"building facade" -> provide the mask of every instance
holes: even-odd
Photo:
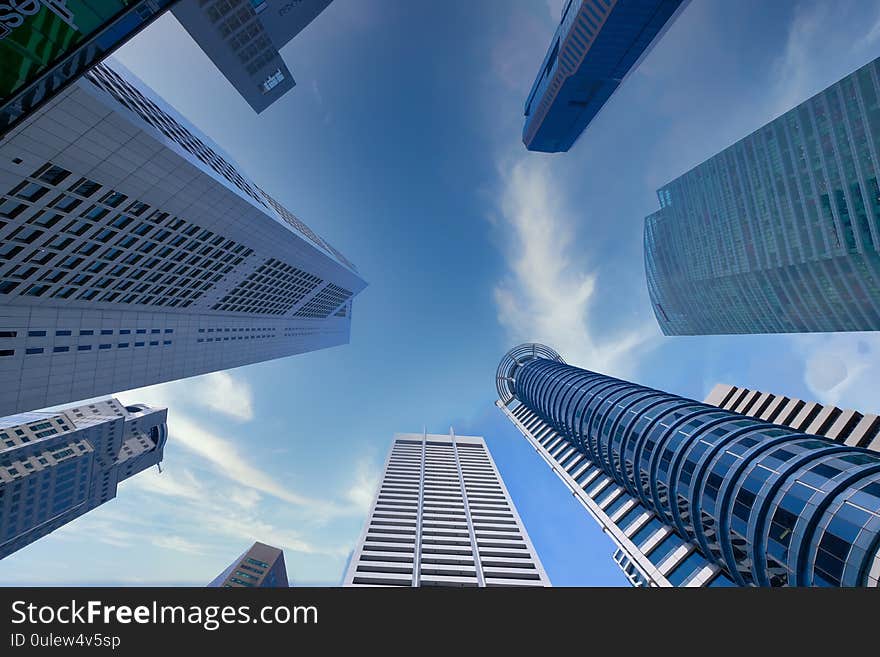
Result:
[[[352,298],[367,285],[347,259],[267,193],[245,177],[230,158],[120,65],[101,64],[0,139],[0,416],[45,407],[347,343],[349,339]]]
[[[124,406],[114,399],[55,411],[23,413],[0,419],[0,560],[115,497],[118,483],[160,462],[167,437],[166,410],[142,405]]]
[[[658,190],[661,209],[645,219],[644,240],[647,286],[658,323],[665,335],[855,331],[880,330],[880,115],[880,60],[874,60]]]
[[[824,436],[842,444],[870,449],[880,453],[880,419],[877,415],[826,405],[725,384],[717,384],[706,398],[705,403],[769,422],[786,426],[805,433]]]
[[[256,112],[261,112],[295,86],[295,82],[279,51],[327,7],[332,0],[209,0],[179,0],[172,9],[173,14],[231,84]]]
[[[564,364],[559,354],[544,345],[527,344],[512,349],[501,361],[496,376],[498,406],[562,480],[617,547],[614,558],[635,586],[877,586],[880,579],[880,454],[845,444]]]
[[[0,136],[82,74],[146,27],[176,0],[101,0],[97,2],[71,2],[45,1],[19,2],[3,7],[4,12],[0,19]]]
[[[524,114],[523,142],[528,150],[547,152],[567,151],[595,117],[612,95],[646,55],[690,0],[566,0],[560,22],[525,103]]]
[[[457,436],[451,431],[449,435],[421,434],[396,434],[386,462],[382,481],[343,580],[343,586],[406,586],[484,587],[491,586],[550,586],[549,580],[482,437]]]
[[[229,567],[208,584],[209,588],[217,587],[230,588],[285,588],[290,586],[282,550],[256,541],[251,547],[231,563]]]

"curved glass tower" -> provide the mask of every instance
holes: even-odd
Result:
[[[614,558],[635,585],[846,586],[877,586],[880,575],[880,454],[840,443],[565,364],[551,348],[527,343],[513,349],[501,360],[496,379],[500,399],[497,403],[569,487],[620,548]]]
[[[739,334],[880,330],[880,82],[879,57],[657,190],[661,209],[645,218],[644,247],[646,283],[659,326],[665,335]]]

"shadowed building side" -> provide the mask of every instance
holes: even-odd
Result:
[[[530,151],[559,152],[568,150],[626,78],[638,65],[688,2],[680,0],[568,0],[564,7],[560,22],[525,104],[524,113],[523,143]]]
[[[234,561],[219,575],[206,586],[210,588],[220,587],[229,588],[285,588],[290,586],[282,550],[260,542],[255,542],[251,547]]]

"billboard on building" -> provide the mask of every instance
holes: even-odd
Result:
[[[103,58],[141,29],[172,4],[175,0],[4,0],[0,5],[0,134],[6,131],[56,92]]]

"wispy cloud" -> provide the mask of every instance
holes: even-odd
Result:
[[[363,457],[356,464],[353,478],[354,482],[346,492],[346,499],[351,502],[358,511],[367,512],[372,502],[379,484],[380,476],[379,470],[375,465],[371,458]]]
[[[558,350],[567,361],[605,373],[623,376],[631,372],[636,360],[635,352],[646,347],[658,329],[651,323],[635,327],[612,336],[600,337],[592,331],[591,320],[595,311],[596,271],[583,257],[574,253],[575,221],[565,205],[565,191],[556,186],[545,159],[525,157],[501,166],[501,187],[498,203],[500,215],[496,220],[510,237],[506,252],[509,275],[493,289],[499,321],[507,331],[511,341],[541,341]]]
[[[207,410],[238,422],[246,422],[252,420],[254,416],[252,391],[250,386],[243,378],[235,376],[227,371],[220,371],[176,381],[127,391],[116,396],[126,403],[148,403],[153,405]]]
[[[876,44],[880,38],[880,10],[876,13],[873,20],[862,24],[862,29],[854,32],[852,28],[851,6],[836,3],[818,2],[799,5],[786,38],[784,49],[771,68],[771,79],[766,95],[769,105],[768,120],[787,111],[849,72],[839,67],[850,60],[849,56],[830,59],[822,53],[850,53],[857,57],[862,54],[865,59],[860,64],[866,62],[868,57],[876,57]]]
[[[182,552],[198,555],[204,555],[206,551],[205,547],[193,542],[179,536],[157,536],[152,539],[152,544],[160,548]]]

